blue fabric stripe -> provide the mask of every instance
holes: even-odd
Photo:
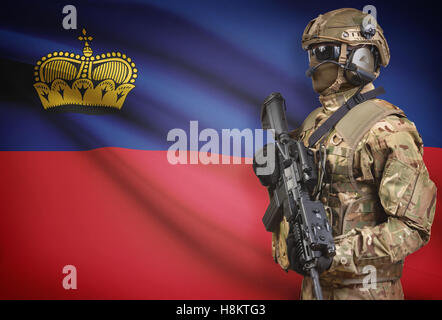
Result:
[[[354,6],[361,9],[365,3],[360,1],[333,3],[319,1],[309,4],[296,4],[286,1],[91,1],[79,1],[75,3],[79,16],[79,30],[63,30],[61,26],[63,2],[30,3],[20,0],[5,5],[0,21],[0,56],[5,64],[18,62],[23,70],[21,77],[11,73],[1,76],[7,84],[14,78],[16,83],[1,86],[0,90],[15,88],[14,92],[0,94],[0,150],[80,150],[111,146],[139,149],[164,150],[170,146],[165,137],[172,128],[181,128],[187,131],[191,120],[198,120],[200,129],[213,128],[220,133],[223,128],[230,129],[259,128],[260,102],[272,91],[280,91],[287,100],[290,126],[295,128],[318,104],[317,98],[304,74],[308,61],[300,46],[300,37],[307,22],[322,12],[340,7]],[[33,64],[45,54],[55,51],[68,51],[81,54],[82,43],[76,39],[83,26],[94,36],[91,46],[95,54],[117,51],[127,54],[135,63],[139,75],[134,88],[127,97],[122,112],[105,115],[90,115],[69,113],[55,114],[44,112],[33,86]],[[432,51],[412,44],[409,40],[418,37],[422,43],[436,38],[437,29],[429,28],[436,14],[426,12],[426,17],[420,17],[421,8],[416,8],[416,17],[405,24],[400,21],[408,17],[405,9],[375,1],[381,24],[389,41],[392,57],[390,67],[382,70],[381,77],[375,84],[384,86],[388,92],[383,98],[401,107],[416,124],[423,137],[426,146],[442,147],[438,113],[438,82],[436,68],[432,63],[438,60],[439,42],[432,41]],[[24,12],[16,9],[24,6],[29,9]]]

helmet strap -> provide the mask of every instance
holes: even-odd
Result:
[[[346,80],[344,74],[344,68],[340,67],[339,66],[337,78],[334,83],[328,88],[324,90],[321,94],[322,95],[328,95],[337,92],[341,86]],[[341,65],[345,65],[347,60],[347,44],[345,43],[341,43],[340,54],[338,61]]]

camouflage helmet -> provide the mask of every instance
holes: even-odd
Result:
[[[309,22],[303,33],[302,40],[302,46],[305,51],[313,44],[327,42],[335,42],[346,43],[347,45],[354,46],[365,44],[374,45],[378,50],[380,55],[381,65],[385,67],[388,65],[390,58],[390,53],[388,45],[383,34],[383,31],[376,21],[371,22],[373,28],[368,29],[363,27],[363,20],[368,14],[356,9],[350,8],[344,8],[342,9],[334,10],[321,15]]]

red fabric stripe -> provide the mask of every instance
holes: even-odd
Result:
[[[114,148],[103,148],[90,151],[70,152],[0,152],[2,200],[0,222],[0,298],[17,299],[295,299],[299,297],[301,278],[293,272],[285,273],[271,259],[271,234],[264,231],[261,218],[268,202],[267,194],[254,175],[250,165],[169,165],[165,151],[143,151]],[[442,275],[439,270],[442,225],[437,214],[431,243],[407,260],[403,281],[407,298],[442,298]],[[436,162],[442,157],[441,148],[426,148],[425,159],[434,180],[440,187],[442,173]],[[62,286],[62,267],[69,264],[76,265],[78,272],[78,289],[66,291]]]

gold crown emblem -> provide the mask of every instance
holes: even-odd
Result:
[[[115,52],[93,56],[93,52],[88,42],[92,41],[93,37],[87,35],[86,29],[82,29],[82,35],[77,39],[84,42],[83,55],[60,51],[47,54],[36,63],[34,75],[36,80],[34,86],[45,110],[52,110],[67,106],[76,106],[88,109],[105,108],[112,110],[121,109],[128,93],[135,87],[134,83],[137,77],[137,70],[133,61],[123,53]]]

